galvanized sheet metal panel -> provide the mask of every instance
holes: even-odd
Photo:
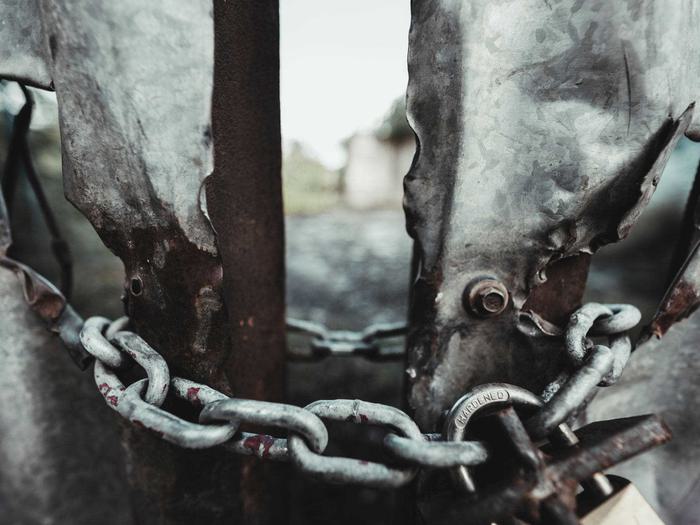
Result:
[[[697,138],[700,122],[693,113],[700,59],[693,46],[700,40],[700,7],[693,1],[674,2],[640,1],[621,2],[537,1],[532,0],[480,2],[414,0],[410,40],[408,110],[420,147],[405,182],[408,229],[418,243],[421,267],[412,308],[416,327],[409,341],[410,402],[423,425],[433,425],[440,413],[470,386],[488,380],[506,380],[538,391],[557,367],[555,350],[547,351],[545,344],[518,333],[515,321],[531,290],[546,281],[546,265],[558,258],[593,252],[601,245],[623,239],[652,194],[670,152],[683,132]],[[498,317],[480,321],[467,314],[462,305],[462,292],[471,280],[486,273],[506,284],[512,298],[511,308]]]
[[[39,7],[41,0],[4,0],[0,5],[0,78],[6,78],[18,80],[28,84],[47,89],[51,88],[51,79],[48,61],[48,47],[43,30]]]

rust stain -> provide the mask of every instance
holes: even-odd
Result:
[[[700,303],[700,295],[699,291],[695,285],[684,279],[677,282],[667,298],[664,301],[648,330],[650,334],[660,338],[669,330],[672,325],[681,320],[686,318],[695,311]]]
[[[549,264],[546,269],[547,281],[532,290],[522,308],[523,311],[531,310],[546,320],[558,326],[566,325],[569,315],[581,305],[581,300],[586,285],[587,277],[591,256],[587,254],[581,254],[576,256],[560,259]]]
[[[24,297],[31,309],[45,321],[51,324],[58,320],[66,305],[66,299],[57,288],[32,269],[25,265],[4,256],[0,261],[0,265],[14,272],[22,281]]]
[[[246,438],[243,443],[243,446],[254,454],[262,458],[268,457],[270,449],[274,443],[274,438],[268,435],[263,434],[259,434]]]

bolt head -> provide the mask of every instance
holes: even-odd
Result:
[[[492,317],[498,315],[504,311],[508,305],[509,299],[509,294],[507,289],[504,284],[494,278],[488,277],[483,277],[473,281],[466,287],[463,297],[463,302],[466,309],[475,315],[482,317]]]

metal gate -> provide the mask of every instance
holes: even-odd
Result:
[[[571,523],[623,487],[602,471],[671,438],[668,428],[658,416],[639,416],[579,426],[594,414],[598,418],[661,411],[677,435],[677,449],[653,460],[659,469],[685,468],[696,458],[695,421],[686,422],[685,408],[695,395],[689,357],[697,318],[672,326],[692,314],[698,303],[696,192],[692,194],[667,296],[638,342],[673,331],[661,342],[634,345],[631,334],[641,315],[632,305],[581,304],[591,253],[626,237],[654,192],[668,157],[681,137],[700,138],[694,107],[700,63],[693,48],[700,36],[700,11],[695,2],[636,0],[627,3],[413,0],[409,50],[408,118],[416,134],[417,152],[404,184],[407,228],[415,243],[408,324],[372,326],[361,332],[335,332],[307,322],[284,319],[284,237],[280,169],[278,4],[274,1],[122,2],[97,6],[87,0],[0,1],[0,77],[56,92],[59,107],[65,195],[89,219],[106,246],[124,262],[124,319],[80,318],[61,291],[30,268],[6,255],[11,241],[7,210],[0,206],[3,383],[7,405],[20,395],[19,411],[0,410],[2,474],[0,500],[13,522],[93,522],[105,506],[114,510],[112,522],[277,522],[287,519],[286,483],[293,470],[327,482],[400,490],[397,521]],[[406,409],[356,400],[322,400],[302,408],[284,403],[287,329],[311,335],[310,359],[345,354],[373,359],[406,359]],[[380,454],[365,459],[329,456],[328,420],[383,428]],[[12,194],[12,180],[22,167],[41,201],[26,136],[31,112],[31,99],[17,117],[3,177],[4,194]],[[80,401],[88,385],[53,348],[62,344],[79,369],[93,366],[96,385],[107,405],[121,415],[125,462],[121,467],[111,416]],[[694,514],[695,477],[690,472],[652,494],[664,514],[680,520]],[[632,359],[632,380],[589,404],[599,388],[617,383],[635,346],[675,364],[666,376],[653,358]],[[45,211],[69,290],[69,260],[55,218]],[[407,333],[406,356],[384,353],[380,339]],[[636,472],[644,482],[661,475],[646,469]],[[39,329],[42,323],[59,336],[60,343]],[[680,505],[670,505],[674,493],[686,494]]]

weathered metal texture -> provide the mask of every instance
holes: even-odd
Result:
[[[125,490],[126,477],[118,435],[118,423],[105,408],[95,389],[91,374],[80,374],[63,350],[61,342],[47,331],[44,323],[27,306],[23,284],[12,271],[0,266],[0,360],[2,368],[0,378],[0,506],[3,523],[61,523],[122,525],[130,522],[131,516]]]
[[[418,245],[420,272],[414,284],[409,354],[410,403],[424,429],[433,427],[440,413],[470,386],[486,381],[508,381],[538,392],[557,370],[560,353],[543,339],[520,333],[516,321],[532,291],[546,281],[548,267],[556,260],[593,252],[602,245],[624,238],[651,196],[668,157],[682,134],[700,139],[700,122],[693,114],[700,60],[693,47],[700,37],[700,7],[693,1],[582,2],[573,0],[541,2],[533,0],[478,2],[413,0],[409,52],[408,117],[417,135],[418,151],[405,181],[407,226]],[[477,318],[464,311],[462,293],[468,283],[481,276],[493,277],[505,285],[512,300],[500,316]]]
[[[392,467],[376,462],[344,457],[322,456],[320,449],[312,450],[298,434],[291,434],[288,443],[292,462],[309,475],[334,483],[361,484],[379,488],[397,488],[413,480],[418,470],[414,467]],[[356,400],[319,400],[308,405],[304,408],[322,419],[354,422],[359,424],[384,425],[395,429],[405,437],[426,444],[418,427],[405,413],[398,409],[379,404]]]
[[[221,364],[235,395],[258,400],[281,401],[285,395],[285,306],[284,221],[282,201],[280,108],[279,95],[279,41],[278,0],[215,0],[214,5],[214,80],[212,122],[215,147],[215,169],[205,188],[209,216],[216,234],[223,268],[223,291],[229,321],[228,328],[231,350]],[[285,492],[283,471],[276,465],[255,463],[255,458],[241,460],[241,484],[246,492],[240,497],[242,511],[249,523],[281,522],[286,518],[286,500],[278,496]]]
[[[49,89],[51,85],[51,74],[49,70],[49,53],[46,44],[46,36],[42,29],[40,9],[41,0],[3,0],[0,10],[2,17],[0,21],[0,78],[14,79],[33,86]]]
[[[141,337],[161,350],[174,372],[229,392],[257,397],[279,397],[283,389],[282,347],[284,322],[282,236],[274,234],[281,223],[277,82],[272,76],[256,75],[257,70],[277,73],[277,4],[263,3],[158,0],[144,3],[134,0],[98,5],[87,0],[41,0],[20,6],[15,2],[0,3],[1,28],[0,55],[14,57],[1,65],[3,76],[56,90],[62,136],[64,184],[67,197],[88,217],[107,246],[125,262],[125,307]],[[142,522],[239,519],[247,512],[251,520],[265,521],[260,498],[262,479],[253,480],[257,469],[213,452],[181,451],[137,429],[127,432],[133,505],[137,519]],[[225,64],[228,70],[215,73],[230,78],[215,94],[214,9],[228,10],[228,21],[241,17],[224,42],[217,33],[216,44],[247,60]],[[240,113],[228,112],[220,118],[234,118],[230,125],[212,133],[212,98]],[[213,142],[217,144],[217,173],[205,190],[204,181],[213,171]],[[241,152],[257,143],[267,155],[252,150],[244,166]],[[207,215],[207,199],[212,201],[213,227]],[[258,100],[241,96],[246,92],[261,94]],[[256,161],[268,163],[266,170],[257,171]]]
[[[0,194],[0,257],[4,258],[12,242],[12,236],[8,212],[5,201],[1,193]]]

